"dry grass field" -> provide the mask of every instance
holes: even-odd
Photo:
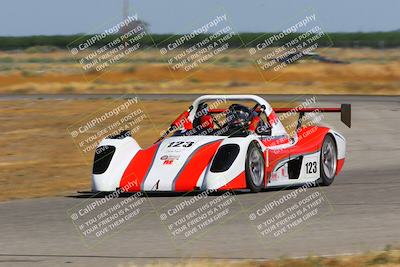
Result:
[[[317,51],[320,55],[330,59],[341,60],[347,64],[323,63],[313,59],[301,60],[279,71],[266,70],[262,71],[255,66],[255,59],[250,57],[248,51],[243,49],[229,51],[216,56],[206,63],[191,71],[173,71],[164,58],[155,50],[148,50],[132,54],[101,72],[83,70],[82,65],[68,51],[60,50],[44,53],[38,50],[14,51],[0,52],[0,94],[15,94],[43,93],[50,94],[61,93],[66,94],[83,93],[201,93],[205,91],[219,93],[254,93],[274,94],[278,93],[293,94],[349,94],[398,95],[400,91],[400,54],[398,49],[390,49],[382,50],[366,48],[353,49],[337,48],[324,48]]]
[[[185,261],[173,264],[163,263],[157,263],[146,265],[148,267],[204,267],[202,266],[211,267],[222,267],[226,266],[231,267],[304,267],[364,267],[368,266],[375,267],[400,267],[400,255],[399,250],[387,250],[382,252],[372,252],[359,255],[328,257],[314,257],[310,256],[306,258],[297,259],[287,258],[284,257],[276,260],[258,261],[237,261],[233,262],[228,260],[222,261],[213,260],[193,261]],[[128,265],[126,266],[133,267],[138,265]],[[120,266],[124,267],[124,265]]]

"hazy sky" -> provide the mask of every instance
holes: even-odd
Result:
[[[400,29],[400,0],[336,0],[332,1],[320,0],[281,0],[271,1],[261,0],[247,1],[225,0],[130,0],[130,8],[135,10],[139,17],[150,24],[150,31],[154,33],[182,33],[189,32],[194,29],[192,25],[197,26],[207,22],[217,10],[225,10],[236,32],[263,32],[280,31],[294,19],[311,10],[314,11],[324,31],[388,31]],[[105,24],[109,25],[120,21],[122,17],[122,0],[2,0],[0,11],[0,35],[43,35],[90,33],[102,28]]]

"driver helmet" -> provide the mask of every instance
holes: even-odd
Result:
[[[227,115],[227,122],[232,126],[243,126],[245,122],[249,120],[251,114],[251,110],[245,106],[238,104],[232,104],[229,108],[229,112]]]

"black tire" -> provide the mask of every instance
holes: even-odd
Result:
[[[321,176],[320,181],[320,185],[327,186],[329,186],[334,180],[336,174],[337,164],[337,150],[336,143],[334,139],[331,135],[328,134],[324,139],[323,143],[321,147],[320,160],[320,174]]]
[[[249,146],[247,152],[245,163],[245,171],[247,188],[252,192],[258,192],[262,189],[264,184],[265,168],[265,163],[264,159],[263,154],[259,146],[256,142],[252,142]]]

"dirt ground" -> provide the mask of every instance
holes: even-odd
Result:
[[[396,267],[400,266],[400,258],[399,250],[390,249],[380,252],[371,252],[358,255],[341,256],[331,257],[315,257],[311,256],[299,259],[288,258],[282,257],[282,259],[262,261],[247,261],[249,262],[238,261],[234,262],[226,260],[208,260],[198,261],[194,260],[171,264],[167,263],[151,264],[145,266],[149,267],[203,267],[201,266],[216,267],[228,266],[231,267],[251,267],[255,266],[260,267],[290,267],[294,266],[301,267],[315,267],[319,266],[330,267],[363,267],[367,266],[386,267]],[[138,265],[125,265],[133,267]]]
[[[92,71],[84,71],[78,59],[74,59],[68,51],[62,50],[46,53],[30,53],[23,51],[14,51],[0,52],[0,93],[15,93],[19,94],[34,93],[62,93],[66,94],[75,93],[202,93],[205,89],[209,92],[222,93],[228,92],[237,93],[274,94],[278,93],[293,94],[362,94],[383,95],[400,94],[400,54],[398,49],[390,49],[382,50],[365,48],[353,49],[324,48],[317,51],[320,55],[330,59],[341,60],[346,64],[323,63],[313,59],[301,60],[278,71],[268,70],[261,70],[245,49],[233,50],[218,56],[190,71],[174,71],[157,50],[149,50],[131,55],[120,62],[100,72]]]

